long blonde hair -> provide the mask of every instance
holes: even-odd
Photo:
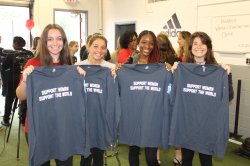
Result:
[[[185,41],[184,45],[183,47],[179,47],[177,51],[177,55],[178,57],[183,56],[185,56],[186,60],[187,58],[189,49],[189,45],[191,33],[187,31],[180,31],[178,35],[180,35]]]

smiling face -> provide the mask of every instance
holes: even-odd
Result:
[[[195,37],[192,45],[192,51],[191,49],[193,56],[194,54],[194,58],[196,62],[205,61],[205,58],[208,50],[207,45],[202,43],[202,41],[200,37],[196,37],[196,39]]]
[[[149,34],[145,34],[147,35],[142,36],[140,42],[139,40],[139,44],[138,47],[139,45],[140,54],[144,55],[145,56],[149,56],[154,48],[154,41],[153,37]]]
[[[106,42],[104,40],[100,38],[96,38],[91,44],[89,47],[89,50],[88,48],[90,58],[92,58],[96,61],[98,61],[103,59],[107,51],[107,49]]]
[[[63,39],[62,35],[58,29],[50,29],[48,32],[47,43],[47,47],[49,51],[49,52],[53,59],[58,59],[59,56],[64,44],[63,41]]]

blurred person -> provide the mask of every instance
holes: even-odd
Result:
[[[37,51],[39,48],[40,41],[40,37],[35,37],[33,40],[31,51],[34,55],[35,55]]]
[[[111,62],[115,64],[119,63],[118,62],[118,55],[121,48],[120,45],[120,35],[117,39],[117,46],[115,50],[111,53]]]
[[[136,32],[134,31],[125,31],[120,37],[119,41],[120,45],[120,49],[118,55],[118,63],[124,64],[123,63],[127,62],[128,58],[136,51],[137,47],[137,42],[136,44],[137,39],[137,35],[138,36]]]
[[[178,58],[174,49],[166,33],[162,32],[161,33],[157,35],[157,41],[160,52],[160,57],[161,55],[160,62],[163,63],[168,63],[172,66],[176,61],[180,61],[180,58]]]
[[[179,57],[183,63],[184,62],[186,61],[188,57],[186,56],[188,56],[189,42],[191,34],[190,32],[186,31],[180,31],[178,34],[178,38],[177,42],[179,46],[177,52],[178,59]]]
[[[33,55],[34,54],[30,51],[23,48],[26,44],[26,42],[23,38],[19,36],[15,36],[13,39],[13,46],[14,50],[15,50],[13,54],[8,54],[3,64],[3,67],[2,67],[4,75],[7,76],[6,81],[4,84],[7,84],[7,93],[5,99],[5,110],[3,118],[3,121],[1,121],[1,124],[5,126],[10,126],[10,117],[13,104],[14,100],[18,98],[16,98],[16,94],[15,92],[20,78],[22,67],[22,62],[19,61],[16,56],[18,56],[20,54],[24,55],[28,57],[32,57]]]
[[[178,38],[177,42],[179,46],[177,51],[177,55],[181,62],[186,62],[188,58],[189,52],[188,54],[189,46],[190,39],[191,33],[188,31],[180,31],[178,34]],[[178,146],[175,150],[175,157],[173,161],[174,164],[177,165],[181,165],[182,161],[182,159],[181,148],[179,147]]]
[[[76,58],[75,54],[78,50],[79,49],[79,45],[77,41],[70,41],[69,44],[69,53],[72,59],[73,64],[75,64],[77,61],[77,56]]]
[[[157,41],[160,53],[160,62],[162,63],[166,63],[168,66],[168,68],[172,68],[171,67],[174,63],[175,62],[181,61],[180,58],[178,58],[172,45],[166,33],[162,32],[157,35]],[[180,151],[175,152],[177,153],[175,158],[178,156],[178,159],[175,159],[177,161],[173,161],[174,163],[178,163],[179,159],[181,162],[181,153],[179,153]],[[160,156],[160,151],[158,148],[157,155],[157,159],[159,163],[161,163]]]
[[[92,36],[93,35],[88,35],[87,39],[86,40],[86,44],[81,47],[80,52],[80,61],[82,61],[86,59],[87,59],[87,55],[88,55],[86,48],[87,50],[87,46],[89,41]]]

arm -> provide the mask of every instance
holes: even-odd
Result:
[[[234,94],[233,85],[232,86],[233,83],[232,78],[232,74],[231,72],[228,76],[228,80],[229,92],[229,101],[230,101],[234,98]]]
[[[225,64],[221,64],[221,67],[225,70],[226,70],[228,75],[228,79],[229,93],[229,101],[231,101],[234,97],[234,92],[232,84],[233,84],[232,77],[231,69],[230,65]]]
[[[225,64],[220,64],[223,69],[226,70],[228,75],[231,73],[231,67],[229,65]]]
[[[27,98],[26,89],[26,84],[27,76],[31,74],[33,72],[34,68],[35,67],[31,65],[27,67],[23,72],[21,80],[16,90],[16,94],[19,100],[23,101],[24,100]]]

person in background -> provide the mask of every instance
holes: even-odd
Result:
[[[124,64],[123,63],[127,62],[128,58],[136,51],[137,45],[136,40],[137,42],[137,36],[138,36],[136,32],[134,31],[125,31],[120,37],[119,41],[120,45],[120,49],[118,55],[118,63]]]
[[[1,124],[5,126],[10,126],[10,117],[13,104],[14,101],[16,97],[16,93],[15,93],[20,77],[22,68],[21,63],[17,57],[20,54],[24,55],[28,57],[32,57],[33,55],[34,54],[30,51],[23,48],[26,44],[26,42],[23,38],[19,36],[15,36],[13,39],[13,43],[14,53],[12,54],[7,55],[7,56],[2,66],[3,74],[4,75],[8,77],[4,83],[5,84],[7,85],[7,93],[5,99],[5,110],[3,118],[3,121],[1,121]]]
[[[77,63],[74,65],[99,65],[105,67],[107,67],[111,69],[111,71],[115,69],[115,64],[109,62],[104,60],[107,50],[107,40],[104,36],[100,35],[92,35],[92,36],[89,41],[88,44],[87,48],[89,53],[87,59],[83,61]],[[91,155],[85,159],[82,155],[80,165],[83,166],[91,166],[92,161],[93,159],[93,166],[103,166],[104,162],[103,160],[104,158],[104,151],[106,150],[101,149],[98,147],[91,147],[90,152],[91,150]],[[96,123],[96,124],[91,126],[99,126],[97,125],[103,121],[98,121],[96,120],[96,116],[94,117],[90,116],[96,114],[101,114],[97,117],[101,117],[104,118],[101,111],[100,111],[90,115],[90,113],[87,119],[91,120],[90,121],[90,123]],[[91,128],[88,130],[90,131],[90,135],[95,135],[95,137],[101,137],[98,135],[98,131],[96,131]],[[96,100],[100,100],[97,96]],[[102,126],[106,126],[106,124],[102,124]],[[101,144],[98,146],[103,146],[105,145],[100,145],[103,143],[99,143]],[[92,110],[92,111],[96,111],[97,110]],[[96,138],[91,138],[94,139]]]
[[[188,55],[189,43],[191,33],[187,31],[180,31],[178,34],[178,38],[177,42],[179,45],[177,52],[177,57],[180,58],[182,62],[185,62],[187,58]]]
[[[118,55],[121,48],[120,47],[120,35],[117,39],[117,45],[116,50],[111,53],[111,62],[115,64],[119,63],[118,62]]]
[[[34,55],[35,55],[37,51],[39,48],[40,41],[40,37],[35,37],[33,40],[31,51]]]
[[[172,68],[171,67],[174,63],[175,62],[181,61],[181,59],[177,57],[177,56],[173,47],[166,33],[162,32],[157,35],[157,41],[160,53],[160,63],[166,63],[167,66],[168,64],[168,68]],[[160,156],[160,151],[158,148],[157,155],[157,159],[159,164],[161,163]],[[174,161],[174,163],[177,163],[177,161]]]
[[[69,54],[68,48],[68,44],[65,32],[64,31],[59,25],[55,24],[50,24],[46,26],[41,35],[41,44],[37,53],[37,56],[31,59],[27,62],[25,66],[18,86],[16,90],[16,94],[19,100],[26,100],[27,96],[26,82],[28,75],[30,75],[33,71],[35,66],[57,66],[66,64],[68,65],[72,65],[71,58]],[[55,159],[57,166],[72,166],[73,155],[67,159],[63,161],[57,160],[59,159]],[[27,121],[27,117],[26,115],[25,128],[26,137],[27,139],[28,126]],[[77,67],[77,71],[82,75],[86,72],[79,67]],[[44,166],[48,166],[50,165],[50,161],[48,161],[41,165]]]
[[[82,61],[86,59],[87,59],[88,54],[87,50],[87,46],[89,41],[92,36],[93,35],[89,35],[86,40],[86,44],[81,47],[80,52],[80,61]]]
[[[177,42],[179,46],[177,52],[177,56],[180,60],[180,62],[186,62],[188,57],[189,43],[190,38],[191,34],[190,32],[186,31],[180,31],[178,34],[178,38]],[[175,158],[173,159],[173,163],[176,165],[181,165],[182,161],[182,158],[181,149],[182,148],[178,147],[175,150]]]
[[[212,43],[211,39],[206,33],[202,32],[195,32],[190,36],[190,40],[188,52],[189,52],[187,57],[186,62],[191,63],[200,64],[198,65],[213,64],[218,64],[214,56],[212,48]],[[189,149],[181,147],[181,151],[182,155],[182,160],[181,165],[184,166],[192,166],[192,162],[194,155],[194,150]],[[232,83],[232,75],[230,71],[230,66],[222,64],[221,66],[226,70],[228,75],[229,91],[229,101],[233,100],[234,94]],[[201,164],[201,166],[212,166],[212,155],[208,154],[204,154],[203,152],[199,152],[199,156]],[[172,70],[173,73],[177,68],[178,66],[178,62],[175,62],[171,70]],[[207,128],[207,126],[203,126],[203,130]],[[199,140],[194,140],[197,141],[201,141]]]
[[[79,45],[77,41],[70,41],[69,46],[69,53],[72,59],[73,64],[75,64],[77,61],[77,56],[76,58],[75,54],[78,50],[79,49]]]
[[[157,41],[160,52],[160,57],[161,55],[160,62],[163,63],[168,63],[172,66],[174,63],[175,62],[181,61],[181,59],[177,57],[176,53],[166,33],[162,32],[157,35]]]

